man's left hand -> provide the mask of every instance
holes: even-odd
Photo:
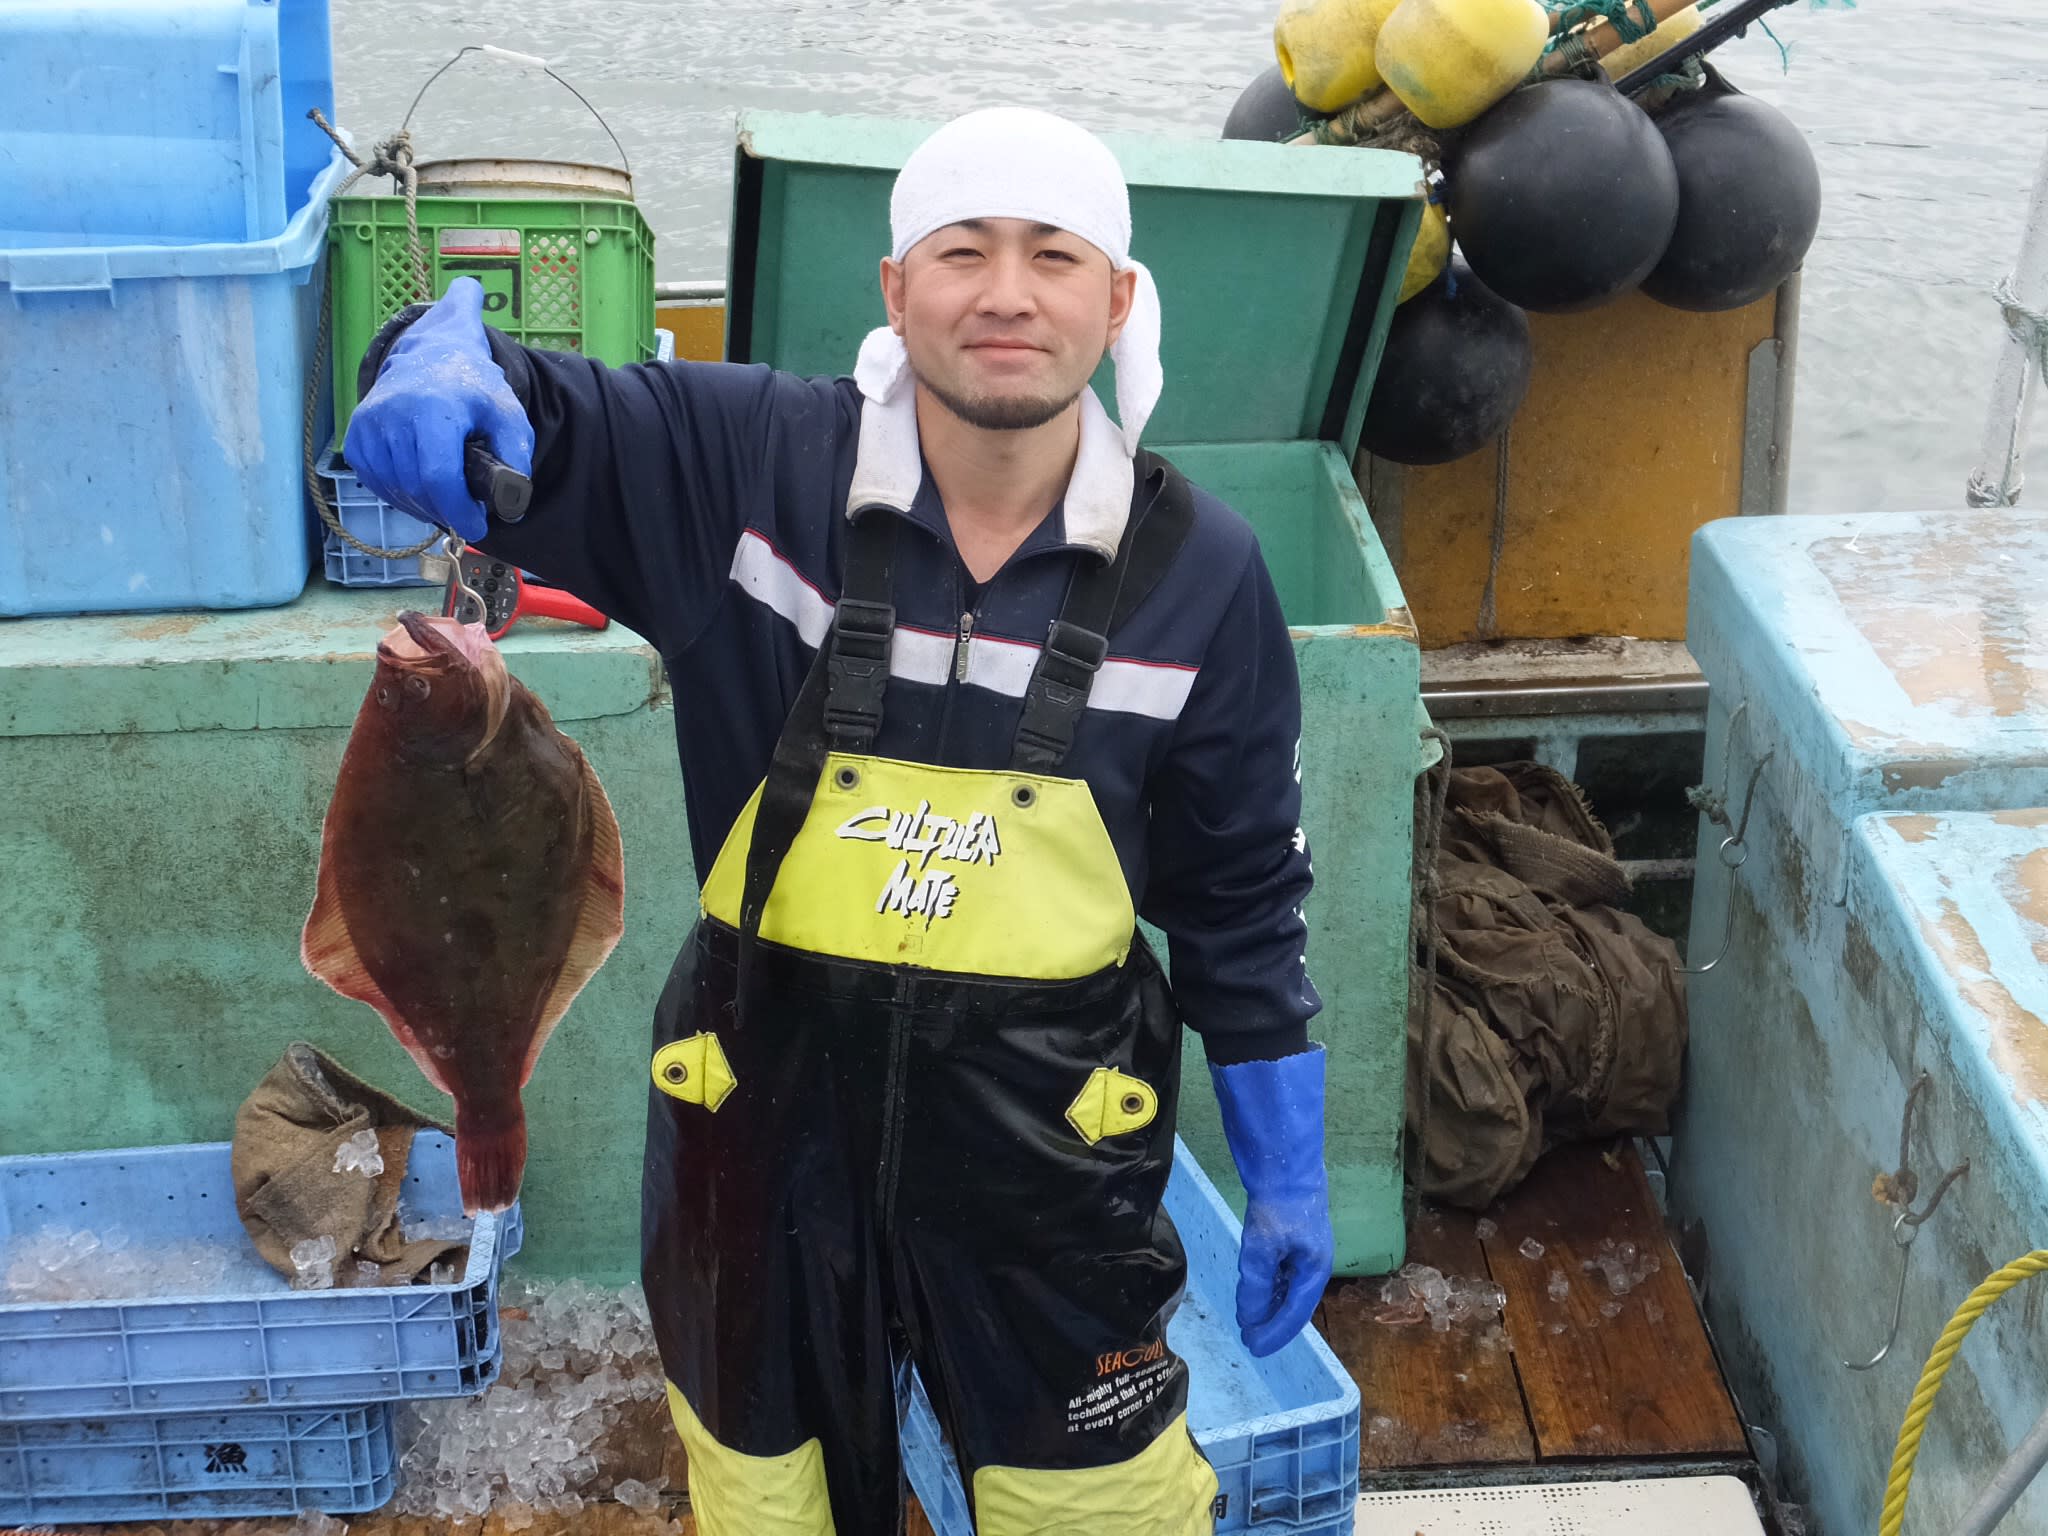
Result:
[[[1307,1051],[1273,1061],[1252,1061],[1211,1068],[1227,1141],[1249,1198],[1240,1253],[1237,1316],[1244,1345],[1255,1358],[1271,1355],[1291,1341],[1311,1319],[1331,1276],[1334,1246],[1323,1157],[1324,1049],[1314,1044]]]

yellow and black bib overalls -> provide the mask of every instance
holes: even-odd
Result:
[[[1117,559],[1078,572],[1034,671],[1008,771],[952,769],[874,756],[894,623],[890,570],[899,514],[876,506],[854,517],[836,617],[778,741],[767,777],[730,832],[702,891],[702,912],[658,1007],[643,1196],[643,1273],[701,1536],[896,1536],[903,1522],[895,1389],[899,1363],[913,1360],[929,1389],[985,1536],[1207,1536],[1217,1483],[1187,1429],[1187,1368],[1164,1341],[1184,1284],[1185,1252],[1161,1204],[1173,1154],[1181,1023],[1162,972],[1136,931],[1133,901],[1086,782],[1058,775],[1114,625],[1169,559],[1193,512],[1185,481],[1146,453]]]

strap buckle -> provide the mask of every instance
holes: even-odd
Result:
[[[1060,765],[1071,748],[1078,722],[1087,705],[1093,679],[1107,655],[1108,637],[1061,618],[1051,622],[1045,647],[1027,689],[1015,739],[1014,758],[1019,767],[1045,772]]]
[[[879,730],[888,675],[889,651],[896,615],[892,604],[842,597],[835,607],[833,623],[826,639],[829,650],[824,718],[826,730],[839,750],[862,752],[871,748]]]

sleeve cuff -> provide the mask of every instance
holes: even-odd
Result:
[[[1226,1067],[1256,1060],[1276,1060],[1310,1050],[1306,1022],[1280,1024],[1258,1029],[1206,1034],[1202,1037],[1206,1057],[1212,1066]]]

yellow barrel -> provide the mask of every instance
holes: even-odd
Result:
[[[1397,303],[1404,303],[1428,286],[1443,269],[1447,262],[1451,243],[1446,215],[1440,205],[1432,202],[1425,205],[1422,218],[1411,251]]]
[[[1648,36],[1623,45],[1600,61],[1610,78],[1617,81],[1697,31],[1704,21],[1696,4],[1675,13],[1664,21]]]
[[[1385,83],[1414,115],[1431,128],[1445,129],[1470,121],[1511,91],[1540,59],[1549,36],[1549,16],[1537,0],[1401,0],[1379,29],[1375,51],[1376,66]]]
[[[1399,0],[1287,0],[1274,25],[1275,54],[1289,89],[1302,104],[1315,112],[1332,113],[1376,90],[1382,82],[1373,53],[1379,28]]]

